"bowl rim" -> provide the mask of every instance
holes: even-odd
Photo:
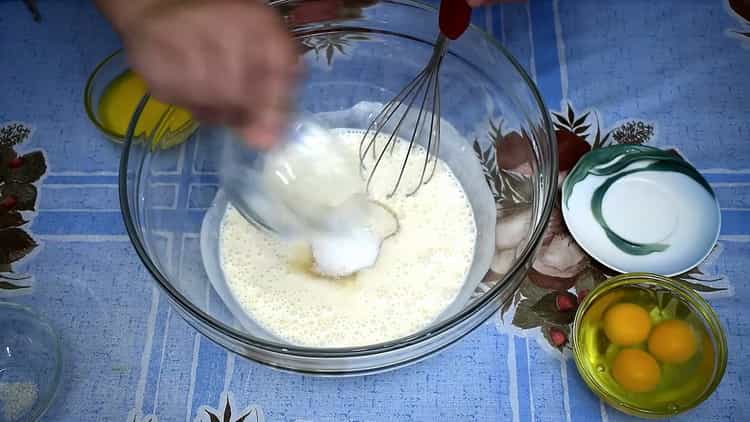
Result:
[[[50,385],[50,393],[46,396],[38,396],[34,404],[28,411],[35,410],[37,411],[26,416],[31,416],[30,420],[37,421],[41,419],[46,413],[54,402],[59,392],[62,379],[63,361],[63,357],[61,339],[57,332],[51,324],[49,320],[27,306],[13,302],[10,302],[5,299],[0,301],[0,309],[4,308],[23,315],[38,324],[44,327],[54,342],[54,356],[55,360],[54,369],[54,373]]]
[[[308,358],[348,358],[372,356],[407,349],[429,339],[451,331],[453,327],[463,324],[475,314],[492,304],[512,276],[517,274],[532,258],[545,230],[551,214],[556,194],[558,170],[557,143],[549,112],[539,91],[532,79],[515,58],[496,40],[472,23],[469,28],[480,35],[506,59],[516,70],[533,97],[542,116],[541,124],[548,135],[551,162],[546,172],[540,172],[548,182],[544,188],[538,206],[542,208],[539,223],[534,229],[521,255],[525,257],[516,261],[499,282],[479,298],[471,301],[466,307],[449,319],[439,322],[413,334],[386,342],[363,346],[343,348],[317,348],[277,343],[259,339],[222,323],[193,304],[164,277],[147,253],[147,249],[141,240],[130,209],[130,201],[128,197],[128,173],[129,153],[133,145],[133,135],[137,118],[148,100],[149,94],[145,95],[134,111],[126,136],[120,163],[118,186],[121,211],[127,233],[139,257],[151,275],[177,305],[203,325],[227,337],[233,342],[284,356],[292,356]],[[396,6],[417,8],[437,15],[437,8],[415,0],[381,0],[377,2]],[[331,27],[315,28],[304,27],[291,33],[296,38],[331,32]],[[476,322],[473,327],[448,343],[453,343],[471,332],[495,312],[491,312]],[[447,346],[447,344],[425,354],[406,360],[405,364],[421,359]],[[286,4],[287,0],[277,0],[268,4],[274,6]],[[356,26],[346,26],[346,30],[355,30]],[[376,370],[386,368],[390,365],[380,365]],[[187,320],[192,326],[196,321]],[[295,369],[294,372],[307,372]]]
[[[611,406],[629,415],[653,419],[669,417],[683,413],[695,408],[707,399],[713,393],[720,383],[725,373],[728,357],[726,336],[718,315],[706,300],[693,290],[672,278],[652,273],[635,272],[621,274],[604,281],[589,292],[579,306],[574,319],[572,341],[573,354],[578,372],[592,392]],[[656,412],[636,407],[615,399],[584,369],[583,360],[583,352],[576,346],[580,341],[580,327],[583,316],[595,300],[604,294],[628,285],[648,285],[666,288],[693,306],[709,330],[715,347],[714,358],[715,369],[713,377],[701,394],[690,405],[671,413]]]
[[[108,55],[97,64],[94,69],[89,75],[87,79],[83,93],[83,100],[85,112],[90,122],[107,137],[117,143],[124,143],[126,138],[113,132],[101,124],[94,110],[95,105],[92,102],[93,83],[99,75],[100,72],[116,57],[124,53],[124,48],[119,48]],[[125,71],[129,70],[126,66]]]

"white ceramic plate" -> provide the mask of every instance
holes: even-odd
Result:
[[[565,221],[572,235],[582,248],[601,263],[619,272],[648,272],[669,276],[681,274],[697,266],[711,251],[720,233],[720,213],[715,194],[706,181],[690,164],[673,154],[656,148],[638,145],[618,145],[590,151],[582,158],[563,183],[562,210]]]

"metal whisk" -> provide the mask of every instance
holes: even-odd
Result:
[[[386,104],[370,124],[360,143],[359,154],[361,169],[366,170],[365,160],[368,153],[372,152],[375,163],[369,171],[367,182],[368,191],[375,173],[386,152],[393,152],[396,137],[415,103],[419,100],[419,108],[407,151],[396,182],[388,197],[395,195],[402,180],[410,154],[417,139],[429,119],[426,147],[427,152],[422,168],[418,184],[407,196],[415,194],[423,184],[428,183],[434,174],[438,159],[440,144],[440,94],[439,71],[450,41],[459,38],[467,28],[470,22],[471,10],[465,0],[441,0],[439,12],[439,34],[435,42],[432,54],[427,64],[391,101]],[[390,123],[396,122],[391,134],[385,144],[378,150],[376,140],[382,130]]]

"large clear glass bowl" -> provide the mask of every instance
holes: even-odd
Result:
[[[127,136],[120,168],[120,196],[125,225],[136,250],[177,311],[197,330],[220,345],[247,358],[279,368],[316,375],[336,376],[365,374],[396,368],[421,360],[462,338],[509,301],[524,278],[551,212],[557,185],[557,160],[556,143],[546,109],[535,86],[518,62],[499,44],[473,25],[460,39],[452,43],[441,69],[441,116],[467,141],[459,148],[462,153],[477,153],[475,160],[483,166],[473,184],[483,184],[491,201],[496,228],[477,235],[489,239],[492,250],[469,299],[461,308],[443,315],[426,329],[394,341],[352,348],[305,348],[271,338],[238,323],[210,282],[200,245],[201,225],[219,190],[218,172],[224,137],[216,135],[222,130],[203,125],[180,147],[164,150],[153,150]],[[275,2],[302,47],[307,72],[299,92],[297,109],[313,114],[344,111],[363,101],[385,103],[418,73],[429,58],[437,33],[437,14],[435,8],[409,0],[348,2],[321,0],[311,7],[311,2]],[[137,109],[130,126],[132,131],[140,115]],[[366,129],[365,122],[355,121],[356,129]]]

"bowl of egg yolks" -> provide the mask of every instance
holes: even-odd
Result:
[[[715,390],[724,374],[727,360],[727,348],[725,336],[717,316],[708,303],[690,288],[673,279],[649,273],[628,273],[611,278],[593,289],[582,302],[575,316],[572,342],[575,361],[580,374],[591,390],[614,408],[631,415],[650,418],[668,417],[684,412],[700,404]]]
[[[146,96],[148,89],[144,80],[130,69],[126,61],[124,50],[120,49],[109,55],[97,65],[87,80],[84,92],[84,105],[86,113],[93,125],[108,139],[117,143],[123,143],[134,112],[141,101],[146,102],[134,131],[134,139],[148,142],[152,148],[166,149],[184,142],[197,128],[198,124],[187,111]]]

